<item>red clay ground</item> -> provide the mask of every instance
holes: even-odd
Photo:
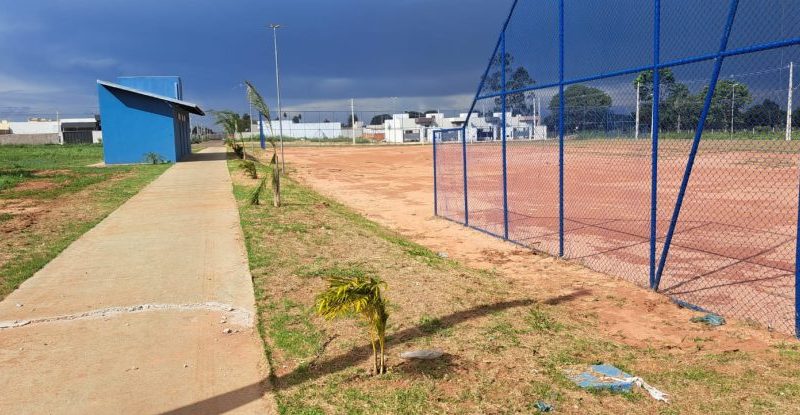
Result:
[[[287,160],[294,170],[293,175],[322,193],[344,202],[372,219],[396,229],[416,241],[474,266],[495,269],[521,290],[559,295],[586,288],[594,294],[574,302],[573,306],[597,314],[603,331],[613,338],[635,346],[694,349],[696,337],[709,337],[709,347],[722,351],[732,349],[763,350],[790,337],[756,328],[750,323],[733,321],[720,329],[711,332],[687,321],[694,313],[676,306],[663,297],[616,278],[592,271],[579,265],[540,255],[454,223],[433,216],[432,175],[432,152],[429,146],[403,147],[321,148],[286,148]],[[616,213],[611,219],[647,218],[649,211],[640,212],[636,206],[650,206],[641,201],[649,201],[649,190],[646,184],[633,188],[629,182],[649,176],[649,164],[644,160],[623,164],[608,153],[599,156],[588,151],[581,154],[568,152],[567,159],[576,161],[585,156],[587,166],[602,166],[614,168],[616,172],[603,176],[606,188],[587,187],[585,180],[599,178],[590,167],[581,170],[580,180],[570,181],[567,186],[582,186],[581,194],[594,202],[575,212],[567,210],[570,219],[584,216],[596,220],[586,212]],[[526,183],[543,182],[553,190],[556,185],[542,172],[555,170],[557,163],[537,161],[536,156],[522,157],[512,148],[509,159],[509,171],[525,166],[538,165],[541,172],[527,168]],[[693,210],[687,199],[687,219],[699,221],[699,215],[714,215],[707,207]],[[529,197],[537,196],[542,203],[555,212],[543,198],[555,191],[545,192],[530,184]],[[568,244],[567,252],[574,257],[580,255],[581,240],[576,238]],[[728,200],[737,195],[741,198],[741,189],[722,189],[713,201],[725,194]],[[678,159],[672,167],[668,161],[662,162],[662,177],[670,178],[668,171],[677,169]],[[508,198],[512,208],[527,201],[524,193]],[[574,235],[590,235],[591,226],[571,228]],[[618,258],[603,258],[613,266],[625,268],[626,264]],[[757,154],[738,154],[737,162],[758,159]],[[626,208],[610,210],[607,205],[625,199]],[[602,234],[584,245],[589,247],[608,238]],[[711,162],[699,158],[697,172],[701,171]],[[493,151],[491,146],[476,146],[469,151]],[[670,280],[665,272],[664,287],[675,286],[675,279]],[[514,232],[536,232],[515,224]],[[790,201],[784,201],[784,212],[795,208]],[[618,191],[611,198],[604,190],[616,187]],[[760,184],[752,181],[741,185],[753,189]],[[664,179],[662,187],[669,190],[670,186],[671,179]],[[760,219],[757,228],[766,229],[766,222]],[[760,176],[761,169],[754,169],[751,178]],[[670,193],[664,192],[659,197],[669,201]],[[718,180],[726,179],[731,175],[717,174]],[[613,298],[625,298],[623,306]],[[778,220],[773,227],[783,227]],[[769,182],[774,189],[778,182]]]
[[[701,145],[663,274],[660,290],[678,299],[724,314],[748,320],[787,333],[794,333],[794,261],[798,179],[798,144],[794,142],[746,140],[709,141]],[[644,287],[648,285],[650,215],[650,140],[587,140],[565,144],[565,257],[601,272],[622,277]],[[508,176],[509,239],[556,256],[558,249],[558,147],[555,141],[511,142],[508,147]],[[469,144],[467,153],[469,224],[497,235],[503,235],[502,169],[500,144]],[[664,140],[660,146],[658,196],[657,257],[661,253],[689,151],[689,140]],[[440,214],[459,222],[464,222],[463,160],[460,142],[441,145],[437,154]]]

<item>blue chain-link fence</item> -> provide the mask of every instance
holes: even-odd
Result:
[[[800,144],[800,111],[793,100],[795,63],[800,61],[800,8],[793,0],[670,0],[638,1],[516,0],[506,20],[463,125],[434,132],[435,214],[509,241],[581,263],[592,269],[615,275],[666,294],[683,304],[747,320],[787,333],[800,334],[797,257]]]

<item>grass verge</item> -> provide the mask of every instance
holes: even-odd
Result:
[[[629,346],[598,329],[597,315],[578,312],[569,303],[583,300],[580,289],[568,296],[519,291],[512,282],[492,273],[467,268],[362,217],[346,207],[288,179],[282,182],[284,207],[274,209],[268,201],[259,206],[248,205],[249,195],[259,182],[242,174],[235,159],[228,161],[241,218],[257,300],[259,326],[272,369],[272,381],[282,414],[427,414],[431,413],[490,414],[535,413],[534,404],[540,400],[553,404],[559,413],[593,414],[616,413],[672,414],[729,413],[796,413],[800,383],[797,348],[792,345],[763,351],[710,351],[701,347],[691,351]],[[388,350],[389,375],[374,378],[368,374],[370,349],[364,327],[355,320],[324,321],[313,315],[314,296],[325,287],[323,276],[375,273],[387,282],[390,307]],[[671,404],[657,403],[641,391],[626,394],[594,393],[576,388],[564,374],[565,370],[600,362],[610,363],[644,379],[672,396]],[[405,362],[397,356],[405,350],[437,347],[447,353],[437,361]],[[262,166],[261,176],[270,173]]]
[[[99,162],[102,158],[102,146],[83,146],[0,146],[0,232],[4,236],[0,248],[0,300],[7,295],[66,248],[72,242],[94,226],[119,206],[167,169],[169,165],[146,165],[103,167],[86,167],[90,164]]]

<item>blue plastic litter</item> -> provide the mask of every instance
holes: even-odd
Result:
[[[538,401],[534,403],[534,408],[538,410],[538,412],[545,413],[550,412],[553,410],[553,406],[543,401]]]
[[[588,370],[568,377],[581,388],[588,389],[605,389],[614,392],[630,392],[634,384],[633,376],[622,371],[614,366],[607,364],[591,365]]]
[[[698,323],[702,323],[706,324],[710,326],[720,326],[725,324],[726,322],[722,316],[711,313],[708,313],[703,316],[694,317],[690,319],[691,322]]]

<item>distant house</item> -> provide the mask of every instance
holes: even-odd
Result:
[[[206,115],[197,105],[183,100],[182,81],[176,76],[119,77],[116,83],[98,80],[98,95],[103,131],[104,159],[107,164],[141,163],[151,154],[170,162],[180,161],[191,153],[189,114]]]
[[[99,121],[95,118],[66,118],[60,120],[60,129],[63,144],[85,144],[96,143],[100,141],[99,126]]]

